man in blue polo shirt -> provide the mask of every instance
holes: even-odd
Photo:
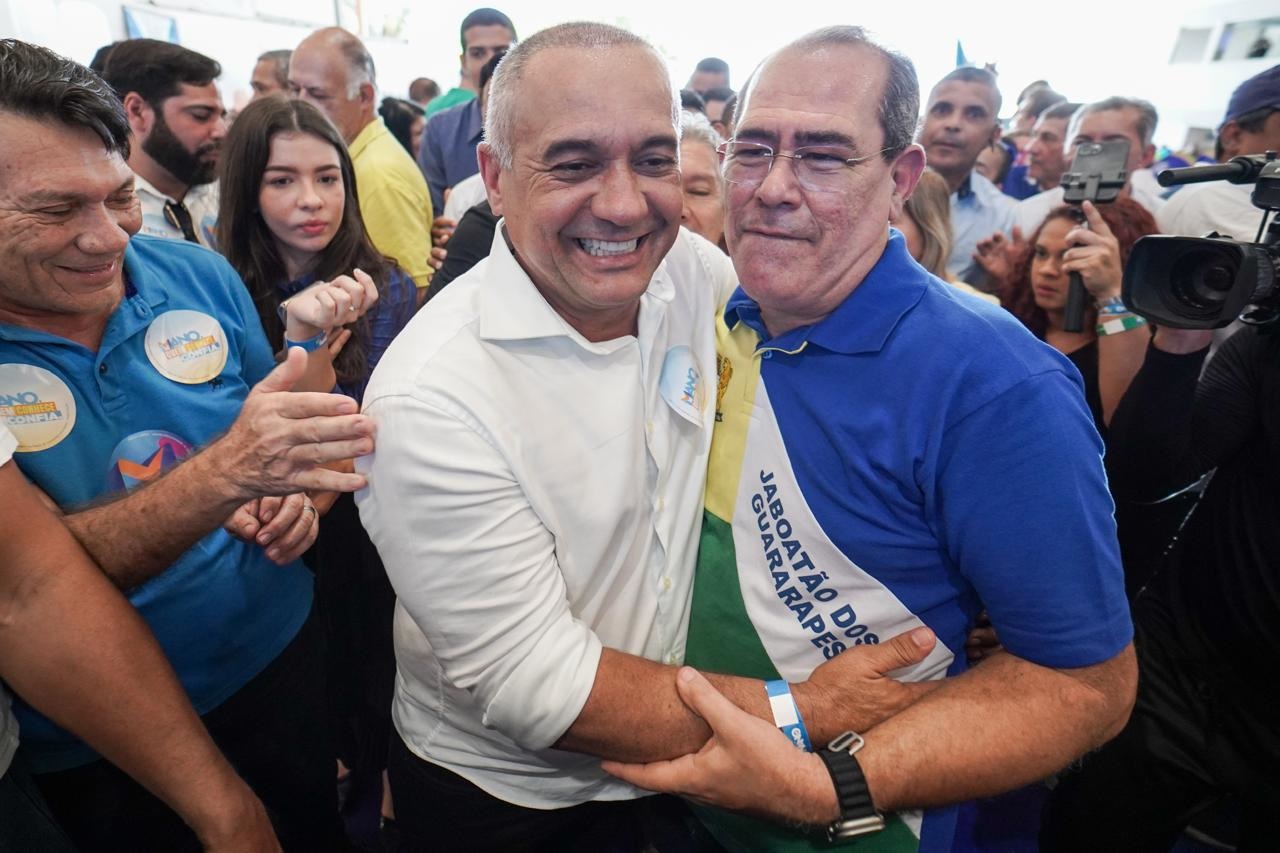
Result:
[[[901,235],[888,228],[924,169],[923,150],[910,142],[919,99],[911,62],[871,43],[857,27],[832,27],[803,37],[765,61],[744,94],[735,139],[726,149],[727,240],[741,283],[718,324],[719,394],[685,662],[700,669],[766,679],[778,731],[721,697],[701,675],[687,668],[677,678],[682,697],[716,732],[698,754],[646,766],[606,763],[606,768],[645,788],[683,793],[696,800],[812,824],[831,823],[832,834],[868,850],[952,850],[959,802],[1015,788],[1053,772],[1118,731],[1129,712],[1136,680],[1127,607],[1098,439],[1073,368],[999,309],[950,289],[911,260]],[[903,661],[892,677],[936,686],[906,708],[873,719],[816,756],[791,746],[805,742],[803,723],[823,727],[787,696],[828,660],[842,660],[906,632],[929,654]],[[815,840],[795,830],[709,809],[703,821],[728,849],[808,850]],[[969,670],[962,650],[967,632],[985,607],[1007,649]]]
[[[313,540],[317,514],[300,489],[358,489],[363,478],[315,467],[371,450],[371,426],[351,400],[334,395],[285,393],[302,375],[305,359],[297,352],[276,370],[250,296],[223,258],[193,243],[134,236],[142,223],[127,158],[130,129],[115,93],[89,71],[40,48],[9,40],[0,43],[0,145],[8,156],[0,172],[0,412],[17,439],[15,460],[24,474],[64,511],[66,524],[148,623],[214,739],[268,807],[285,849],[328,850],[340,841],[330,759],[326,758],[322,684],[310,622],[312,579],[295,557]],[[17,706],[23,749],[56,816],[82,849],[194,849],[195,839],[173,812],[80,741],[27,706]],[[219,528],[233,517],[242,540]]]
[[[498,52],[480,70],[478,97],[460,105],[438,113],[427,120],[417,161],[426,179],[431,196],[433,210],[442,212],[445,208],[444,193],[465,179],[478,173],[476,150],[482,138],[486,88],[496,66],[505,52]]]

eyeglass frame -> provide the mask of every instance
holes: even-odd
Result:
[[[827,149],[837,147],[825,145],[799,146],[788,153],[767,144],[748,140],[728,139],[714,149],[721,159],[721,174],[727,182],[740,186],[757,187],[761,185],[771,172],[772,168],[778,157],[784,157],[796,163],[804,163],[805,157],[801,152],[813,149]],[[727,177],[727,165],[730,156],[728,148],[739,145],[753,146],[769,152],[768,166],[758,182],[735,181]],[[843,158],[843,165],[847,168],[851,169],[864,162],[894,150],[892,145],[861,157]],[[838,187],[821,187],[809,184],[803,176],[806,172],[797,169],[793,166],[797,181],[805,189],[816,192],[830,192],[839,191]]]

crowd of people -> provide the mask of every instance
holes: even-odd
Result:
[[[228,117],[218,93],[219,62],[174,43],[138,38],[106,45],[86,67],[21,40],[0,40],[0,585],[0,693],[0,851],[801,851],[828,844],[871,850],[1168,850],[1196,818],[1228,802],[1225,834],[1243,851],[1268,849],[1280,835],[1280,583],[1280,338],[1271,325],[1244,325],[1225,338],[1148,322],[1123,300],[1124,265],[1141,237],[1216,233],[1252,242],[1262,217],[1246,186],[1218,182],[1167,191],[1154,179],[1156,108],[1126,95],[1076,104],[1041,80],[1024,89],[1007,124],[994,71],[960,66],[922,93],[912,62],[852,26],[829,26],[777,47],[736,91],[722,59],[701,60],[680,92],[653,46],[614,25],[566,23],[520,38],[507,15],[485,7],[461,21],[458,86],[414,79],[407,99],[380,98],[374,58],[356,35],[330,27],[257,59],[251,103]],[[1226,101],[1216,159],[1280,150],[1280,65],[1242,81]],[[1114,202],[1066,203],[1072,163],[1081,145],[1125,142],[1124,186]],[[1086,289],[1083,325],[1067,310],[1073,277]]]

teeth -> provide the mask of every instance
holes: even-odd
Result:
[[[616,242],[588,239],[579,239],[578,243],[587,253],[593,256],[605,256],[623,254],[636,250],[638,238],[623,242]]]

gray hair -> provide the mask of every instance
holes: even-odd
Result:
[[[564,48],[587,51],[621,47],[639,47],[650,52],[659,65],[663,65],[662,58],[647,41],[628,31],[606,24],[587,22],[573,22],[557,25],[541,31],[511,48],[498,65],[489,83],[484,128],[484,144],[505,170],[511,168],[513,159],[516,114],[520,97],[520,86],[532,58],[545,49]],[[679,127],[680,102],[676,90],[667,80],[671,93],[671,119],[674,129]]]
[[[266,51],[258,57],[257,62],[268,61],[274,64],[274,76],[279,84],[287,90],[288,86],[288,70],[293,50],[285,49]]]
[[[914,138],[920,100],[918,80],[913,64],[908,57],[875,43],[861,26],[838,25],[821,28],[802,36],[779,50],[775,55],[794,50],[812,50],[831,47],[866,47],[882,57],[888,66],[888,76],[877,114],[884,137],[885,152],[881,156],[889,162],[911,144]],[[735,124],[745,113],[749,92],[769,59],[765,59],[756,69],[740,94],[735,115]]]
[[[347,97],[354,99],[358,95],[360,87],[366,83],[376,88],[376,70],[372,56],[359,38],[348,33],[348,38],[338,39],[338,46],[348,66]]]
[[[1092,113],[1124,110],[1129,109],[1136,111],[1138,118],[1136,125],[1137,134],[1143,147],[1151,145],[1158,120],[1157,109],[1149,102],[1142,99],[1113,96],[1105,99],[1084,105],[1074,113],[1070,122],[1066,141],[1068,146],[1075,136],[1084,117]]]
[[[682,110],[680,117],[681,142],[694,142],[706,145],[714,152],[724,140],[705,115]]]

